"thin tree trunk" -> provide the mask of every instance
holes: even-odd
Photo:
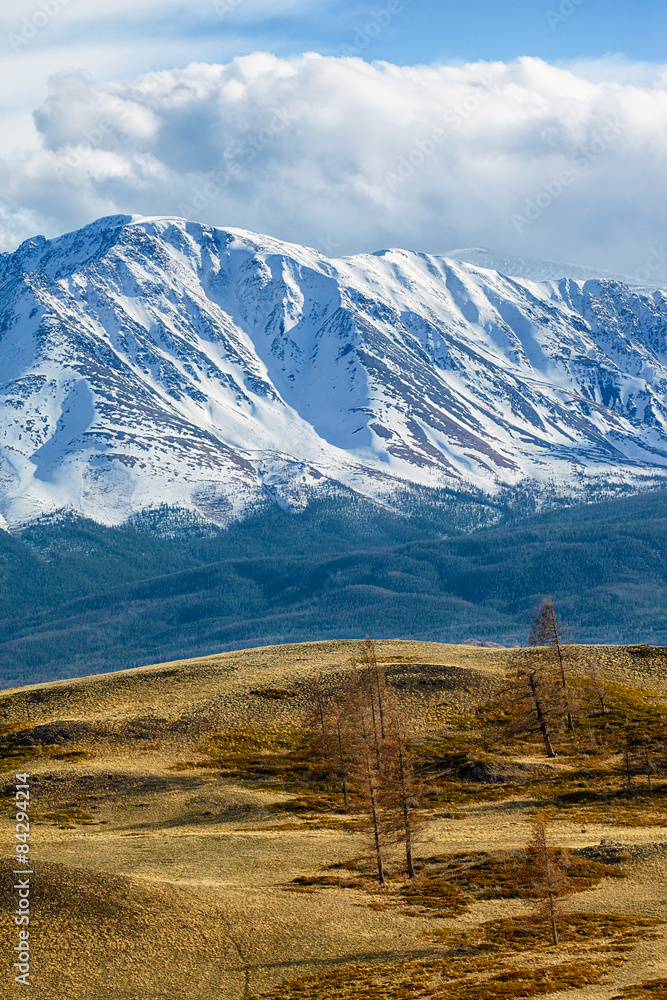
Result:
[[[645,746],[646,773],[647,773],[648,788],[649,794],[652,794],[651,777],[651,764],[649,756],[648,750]]]
[[[413,878],[415,875],[412,856],[412,835],[409,812],[404,763],[402,741],[400,733],[400,725],[397,717],[396,722],[399,756],[401,787],[404,822],[406,851],[406,858],[409,877]]]
[[[375,654],[373,651],[373,660],[375,668],[376,680],[378,695],[378,699],[380,718],[381,736],[383,740],[385,739],[384,718],[380,679],[379,670]]]
[[[336,723],[337,727],[337,732],[339,749],[339,753],[343,793],[345,810],[348,809],[347,784],[347,775],[344,760],[340,727],[340,723],[338,719]]]
[[[591,659],[588,660],[589,668],[589,675],[593,682],[597,696],[601,706],[601,711],[603,716],[607,715],[607,710],[605,702],[606,692],[600,685],[595,667]]]
[[[333,756],[331,752],[325,718],[323,701],[320,688],[318,683],[316,690],[316,695],[318,711],[321,724],[324,752],[328,767],[333,762],[332,760]]]
[[[378,873],[379,883],[384,886],[384,873],[382,860],[378,818],[376,799],[376,791],[373,779],[370,763],[370,752],[367,729],[362,709],[360,713],[364,742],[366,770],[366,774],[370,798]]]
[[[629,747],[626,739],[624,751],[626,771],[627,787],[628,794],[631,795],[632,793],[631,776],[629,756]]]
[[[370,794],[374,829],[374,834],[377,862],[379,883],[383,886],[385,881],[383,867],[380,843],[378,823],[375,795],[375,790],[373,785],[369,766],[368,770]]]
[[[569,732],[574,732],[574,727],[569,705],[567,684],[565,675],[563,658],[560,644],[557,637],[555,643],[558,655],[563,689],[565,698],[565,705],[567,716],[568,726]]]
[[[377,765],[378,771],[380,767],[380,751],[378,738],[377,727],[372,680],[370,673],[368,675],[368,689],[373,725],[373,730]]]
[[[555,912],[555,908],[553,892],[549,890],[549,909],[553,946],[557,946],[559,942],[557,926]]]
[[[546,721],[539,698],[535,681],[535,675],[533,673],[528,675],[535,706],[540,729],[548,757],[553,758],[556,756],[551,743],[547,727]]]
[[[548,903],[548,908],[552,937],[553,946],[558,946],[558,933],[556,919],[555,903],[553,890],[549,886],[552,874],[551,867],[546,839],[546,831],[543,824],[540,828],[541,833],[540,842],[544,856],[544,876],[547,883]]]

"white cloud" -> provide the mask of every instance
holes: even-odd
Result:
[[[150,73],[131,81],[95,85],[87,74],[60,74],[52,79],[49,99],[34,113],[40,147],[6,156],[0,167],[0,190],[5,191],[6,246],[20,233],[33,236],[36,219],[47,236],[108,213],[185,214],[218,225],[240,226],[321,247],[334,254],[399,245],[440,253],[454,246],[479,245],[518,254],[568,260],[635,272],[666,237],[667,207],[663,194],[667,141],[667,77],[663,69],[615,72],[609,59],[597,74],[590,63],[579,72],[526,57],[513,64],[481,63],[465,66],[405,67],[310,55],[288,60],[259,52],[224,65],[194,64],[184,69]]]
[[[665,73],[665,67],[645,62],[632,62],[620,53],[592,59],[581,59],[563,63],[562,66],[578,77],[586,79],[596,83],[607,82],[636,85],[650,87],[664,83]]]
[[[131,78],[158,68],[183,67],[192,62],[222,62],[261,48],[282,49],[296,25],[314,11],[317,15],[317,23],[333,30],[337,22],[332,11],[338,0],[283,0],[278,9],[274,0],[100,0],[92,5],[74,0],[18,0],[0,5],[0,50],[3,70],[0,81],[0,156],[14,143],[28,142],[35,136],[31,126],[31,111],[46,98],[48,77],[64,68],[84,68],[98,81]]]

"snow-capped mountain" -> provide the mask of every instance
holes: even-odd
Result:
[[[540,495],[583,497],[614,484],[638,488],[667,481],[667,294],[603,279],[544,281],[512,278],[475,264],[398,250],[331,260],[313,250],[235,229],[222,230],[174,218],[110,217],[50,242],[39,236],[0,258],[0,523],[16,524],[65,506],[110,524],[160,502],[190,508],[221,523],[241,515],[269,493],[282,503],[300,505],[313,493],[340,485],[384,502],[416,485],[487,493],[526,488]]]

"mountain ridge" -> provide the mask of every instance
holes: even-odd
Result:
[[[667,297],[664,290],[635,288],[607,279],[540,281],[510,277],[473,264],[396,249],[332,260],[308,248],[237,229],[219,229],[171,217],[112,216],[51,241],[38,236],[0,259],[0,378],[0,527],[11,527],[63,508],[112,525],[160,502],[192,510],[223,526],[271,501],[300,510],[314,497],[350,491],[388,506],[403,504],[416,489],[492,497],[529,494],[538,508],[552,499],[582,500],[657,487],[667,478]]]
[[[528,626],[543,596],[550,593],[577,643],[667,643],[667,489],[653,493],[557,510],[473,530],[442,530],[445,511],[427,519],[391,514],[360,498],[316,500],[296,515],[273,505],[224,529],[188,523],[191,519],[165,509],[143,524],[143,519],[114,528],[75,518],[44,518],[16,533],[0,533],[0,687],[77,675],[245,647],[327,639],[396,637],[460,643],[471,635],[508,646],[525,643]]]

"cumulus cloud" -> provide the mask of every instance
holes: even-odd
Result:
[[[333,255],[401,245],[436,253],[457,246],[485,246],[515,254],[565,260],[634,273],[666,239],[664,181],[667,146],[667,77],[663,69],[615,78],[612,66],[578,72],[529,57],[513,63],[479,63],[465,66],[405,67],[311,54],[289,60],[258,52],[223,65],[198,64],[98,86],[84,73],[54,76],[49,98],[34,114],[40,147],[4,158],[0,173],[6,203],[0,219],[12,235],[37,218],[48,235],[111,213],[180,214],[215,224],[248,228],[316,246]]]

